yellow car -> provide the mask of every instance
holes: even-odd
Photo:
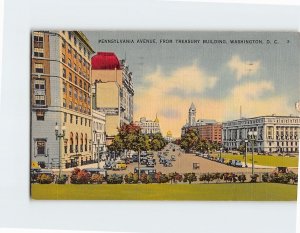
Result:
[[[126,163],[124,162],[126,161],[117,161],[114,165],[112,169],[115,170],[125,170],[127,167]]]

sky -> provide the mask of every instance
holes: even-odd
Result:
[[[160,127],[164,136],[169,129],[175,138],[180,136],[181,128],[186,122],[188,118],[188,110],[192,102],[196,105],[197,113],[197,119],[214,119],[221,122],[240,118],[240,105],[242,109],[242,117],[251,117],[274,114],[279,115],[296,115],[295,104],[299,99],[300,88],[299,69],[300,65],[299,34],[290,32],[212,32],[190,31],[100,31],[94,32],[84,32],[96,52],[105,51],[113,52],[121,59],[125,59],[133,76],[135,93],[134,98],[134,121],[144,116],[148,119],[155,119],[156,113],[160,121]],[[231,40],[258,40],[258,43],[231,43]],[[179,43],[179,40],[198,40],[200,43]],[[135,41],[133,43],[115,43],[123,39]],[[147,43],[138,43],[138,39],[148,39]],[[211,43],[203,43],[203,40],[211,40]],[[214,44],[214,39],[223,42]],[[173,43],[166,43],[168,39]]]

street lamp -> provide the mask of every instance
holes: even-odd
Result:
[[[97,138],[97,131],[95,130],[93,131],[94,135],[94,143],[93,143],[95,146],[95,147],[97,158],[97,166],[98,170],[100,168],[99,165],[99,154],[100,140],[98,139]],[[96,141],[96,139],[97,140],[97,144]],[[97,145],[97,148],[96,146]]]
[[[59,178],[61,175],[61,168],[62,170],[61,161],[61,139],[64,139],[65,135],[65,128],[66,130],[64,123],[61,128],[60,130],[59,127],[56,121],[55,131],[56,139],[57,141],[59,138]]]
[[[254,173],[254,144],[256,140],[257,136],[257,132],[255,131],[251,131],[248,133],[248,137],[251,142],[252,146],[252,176]]]
[[[246,139],[244,140],[245,144],[245,168],[247,168],[248,167],[247,162],[247,151],[248,139]]]

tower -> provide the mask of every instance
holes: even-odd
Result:
[[[189,109],[189,126],[195,126],[196,124],[196,108],[194,104],[195,103],[192,103]]]

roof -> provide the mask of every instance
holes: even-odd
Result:
[[[121,68],[121,66],[118,57],[112,52],[98,52],[97,54],[93,56],[91,60],[92,68],[94,70],[112,70],[116,69],[120,70]]]
[[[156,117],[154,121],[155,123],[159,123],[159,120],[156,113]]]
[[[192,103],[189,109],[190,110],[196,110],[196,108],[193,102]]]

